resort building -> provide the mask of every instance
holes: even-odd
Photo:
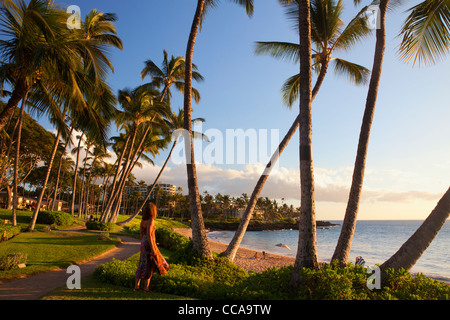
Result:
[[[156,197],[156,193],[158,190],[169,193],[169,194],[174,195],[176,192],[177,188],[175,185],[167,184],[156,184],[156,185],[152,192],[150,196],[150,199],[155,199]],[[147,188],[150,190],[151,189],[153,185],[151,185]]]

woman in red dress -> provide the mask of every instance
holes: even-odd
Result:
[[[153,203],[149,203],[144,209],[143,212],[142,221],[140,225],[140,237],[141,241],[140,252],[140,260],[135,277],[135,284],[134,291],[140,290],[140,281],[143,279],[145,283],[144,286],[144,291],[149,292],[150,281],[154,272],[156,272],[161,275],[165,275],[168,271],[170,267],[160,252],[156,244],[155,232],[156,228],[155,221],[157,214],[157,208]]]

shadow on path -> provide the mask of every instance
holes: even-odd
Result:
[[[34,300],[38,299],[49,292],[57,288],[65,285],[68,278],[71,274],[66,273],[66,270],[56,270],[27,277],[27,278],[11,281],[0,285],[0,300]],[[85,277],[91,275],[99,265],[110,261],[114,258],[118,260],[123,260],[127,259],[140,251],[140,244],[139,240],[131,237],[123,236],[117,236],[121,239],[121,243],[115,248],[89,261],[79,265],[81,272],[81,277]],[[63,230],[66,231],[82,231],[80,230]]]

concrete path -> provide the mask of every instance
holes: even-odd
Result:
[[[27,277],[27,278],[11,281],[0,285],[0,300],[35,300],[57,288],[66,285],[67,279],[72,275],[65,272],[67,270],[57,270]],[[120,260],[124,260],[139,252],[140,250],[140,244],[139,240],[131,237],[119,236],[123,242],[119,246],[85,263],[79,265],[81,272],[81,278],[92,274],[95,270],[97,266],[110,261],[114,258]]]

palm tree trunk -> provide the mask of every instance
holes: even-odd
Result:
[[[14,163],[14,167],[13,188],[13,202],[12,217],[13,225],[16,226],[17,224],[17,217],[18,197],[18,193],[17,189],[18,185],[18,171],[20,152],[21,136],[23,121],[23,117],[25,104],[27,99],[28,93],[26,93],[22,101],[22,105],[20,111],[18,122],[18,126],[16,144],[16,151]]]
[[[60,160],[59,158],[59,162],[56,180],[55,182],[54,195],[52,203],[52,207],[51,209],[53,212],[55,208],[55,204],[57,200],[58,190],[59,181],[61,172],[63,157],[69,143],[70,139],[71,136],[74,129],[74,126],[72,125],[69,135],[69,136],[68,140],[67,140],[63,150],[62,149]]]
[[[75,208],[76,189],[76,184],[78,169],[79,165],[79,161],[80,149],[81,143],[84,135],[84,131],[80,137],[78,145],[77,156],[75,168],[74,173],[72,189],[71,209],[71,214],[73,217],[75,213],[74,206]]]
[[[298,0],[299,10],[299,25],[300,49],[300,109],[299,113],[300,117],[300,144],[299,148],[300,160],[301,207],[299,221],[299,233],[298,248],[291,281],[291,285],[295,286],[299,284],[300,278],[300,272],[302,268],[318,269],[318,263],[316,241],[315,202],[314,187],[313,161],[312,152],[312,118],[311,114],[312,92],[312,61],[310,7],[310,0]]]
[[[109,219],[110,215],[110,202],[113,201],[113,195],[115,194],[116,184],[120,171],[120,167],[122,166],[122,162],[131,137],[129,136],[128,136],[125,143],[124,147],[120,155],[119,159],[117,163],[117,167],[111,187],[110,195],[106,203],[106,208],[104,204],[102,207],[103,212],[100,220],[101,222],[105,222]],[[125,165],[123,165],[123,169],[121,170],[125,170]],[[106,196],[106,192],[104,196],[105,198]]]
[[[22,81],[18,80],[10,98],[8,102],[0,114],[0,132],[5,127],[16,108],[20,102],[25,96],[29,91],[31,89]]]
[[[149,199],[151,194],[155,187],[158,181],[166,167],[175,147],[177,143],[176,139],[173,144],[169,154],[159,173],[155,179],[151,188],[148,192],[146,197],[143,202],[139,208],[134,214],[133,216],[126,220],[117,224],[121,226],[124,226],[131,222],[134,218],[136,218],[143,209],[145,205]]]
[[[249,223],[252,217],[255,206],[265,184],[268,179],[273,167],[297,130],[300,122],[300,116],[299,114],[272,156],[264,171],[260,177],[253,191],[241,220],[240,224],[238,228],[226,250],[222,255],[231,261],[233,261],[247,229]],[[312,101],[314,99],[320,89],[328,69],[329,60],[323,62],[321,70],[312,93]]]
[[[438,203],[436,207],[417,230],[402,246],[394,255],[381,265],[380,269],[384,270],[391,268],[397,270],[401,268],[408,270],[410,270],[429,246],[443,226],[450,215],[450,187]]]
[[[193,248],[194,253],[200,256],[204,255],[212,259],[212,254],[210,250],[202,216],[195,162],[192,138],[191,108],[192,102],[192,66],[194,49],[201,18],[205,4],[205,0],[198,0],[197,6],[190,33],[186,53],[186,67],[184,102],[184,129],[189,133],[189,137],[184,137],[185,144],[187,175],[187,181],[189,192]]]
[[[129,150],[126,161],[123,166],[121,178],[119,180],[119,186],[111,196],[106,208],[105,211],[103,219],[105,219],[105,222],[109,220],[111,220],[111,209],[112,209],[115,202],[117,201],[119,194],[121,194],[121,190],[122,190],[127,178],[127,173],[129,169],[130,164],[131,154],[132,154],[136,136],[137,134],[137,126],[132,134],[131,142]],[[126,151],[126,149],[124,149],[122,152],[123,155]],[[119,166],[118,169],[119,171]]]
[[[380,3],[380,12],[379,12],[381,23],[380,29],[376,29],[376,43],[374,61],[371,78],[369,86],[364,115],[361,128],[357,152],[349,197],[341,232],[332,260],[338,260],[341,265],[346,265],[349,259],[353,236],[355,231],[358,211],[363,184],[370,133],[374,115],[382,69],[386,42],[385,17],[389,0],[382,0]]]
[[[58,130],[58,133],[55,139],[55,141],[53,149],[48,165],[46,176],[44,180],[43,186],[36,204],[36,207],[34,212],[30,223],[28,227],[28,231],[33,231],[36,223],[37,218],[46,188],[50,175],[55,156],[58,148],[60,136],[61,136],[61,130]],[[63,112],[63,118],[65,118],[65,113],[66,115],[67,108],[65,108]]]

